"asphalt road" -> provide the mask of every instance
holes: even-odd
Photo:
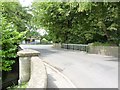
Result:
[[[72,81],[77,88],[118,88],[118,59],[114,57],[108,56],[98,55],[92,54],[88,54],[84,52],[79,51],[75,51],[62,49],[55,49],[50,45],[20,45],[24,48],[29,48],[34,49],[40,51],[41,55],[40,57],[42,60],[55,67]]]

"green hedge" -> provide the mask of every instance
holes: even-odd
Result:
[[[7,71],[8,71],[12,70],[11,65],[16,62],[14,61],[17,56],[16,54],[17,52],[17,48],[20,41],[21,41],[24,34],[23,32],[21,33],[17,32],[16,27],[15,28],[14,24],[6,22],[6,19],[3,17],[1,18],[2,24],[0,28],[0,30],[2,37],[0,39],[1,43],[0,41],[0,45],[2,48],[2,50],[0,50],[0,54],[2,58],[1,62],[2,64],[2,68],[1,66],[2,70]]]

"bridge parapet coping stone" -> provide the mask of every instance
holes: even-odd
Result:
[[[26,57],[39,56],[40,54],[40,52],[35,50],[29,49],[25,49],[20,51],[16,54],[21,57],[25,57],[26,55]]]

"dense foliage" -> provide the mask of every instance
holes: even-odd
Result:
[[[1,13],[2,11],[0,21],[1,21],[0,26],[0,32],[2,36],[0,39],[1,43],[0,41],[0,45],[2,48],[2,50],[0,50],[0,55],[2,55],[2,70],[7,71],[11,70],[12,69],[11,66],[15,61],[16,56],[17,57],[16,53],[17,53],[18,46],[21,40],[23,39],[26,32],[27,26],[31,16],[27,12],[24,8],[22,8],[20,4],[17,2],[4,2],[0,3],[0,5],[1,11],[0,9]]]
[[[118,30],[120,27],[120,17],[119,19],[120,3],[118,2],[42,2],[36,3],[34,2],[32,6],[33,8],[33,13],[35,17],[34,16],[33,22],[39,27],[43,27],[47,30],[49,30],[49,34],[51,38],[54,42],[69,43],[79,43],[86,44],[96,42],[106,43],[104,42],[110,43],[113,45],[118,45],[120,40],[120,30]]]
[[[52,40],[53,42],[68,43],[76,43],[85,44],[97,42],[106,43],[110,43],[113,45],[118,45],[120,41],[120,12],[120,3],[118,2],[39,2],[33,3],[32,8],[32,14],[31,16],[30,12],[27,7],[22,7],[19,2],[1,2],[0,5],[0,13],[1,11],[0,19],[1,23],[0,24],[0,35],[2,35],[0,39],[0,45],[2,48],[2,50],[0,50],[0,55],[2,55],[2,70],[7,71],[11,70],[11,65],[15,62],[14,60],[16,57],[17,48],[19,43],[23,38],[28,37],[33,37],[38,38],[44,41],[46,41],[43,39]],[[40,36],[35,30],[38,28],[44,28],[48,31],[48,35]],[[32,21],[31,23],[31,19],[32,17]]]
[[[34,38],[39,39],[40,37],[39,31],[38,33],[36,30],[28,30],[26,34],[26,39],[29,38]]]

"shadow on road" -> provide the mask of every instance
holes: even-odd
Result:
[[[60,52],[56,51],[45,49],[33,49],[39,51],[42,56],[44,57],[52,54],[58,53]]]
[[[118,62],[117,58],[116,60],[106,60],[104,61],[109,61]]]
[[[47,88],[58,88],[54,82],[57,80],[52,76],[53,75],[48,74],[48,79]]]

